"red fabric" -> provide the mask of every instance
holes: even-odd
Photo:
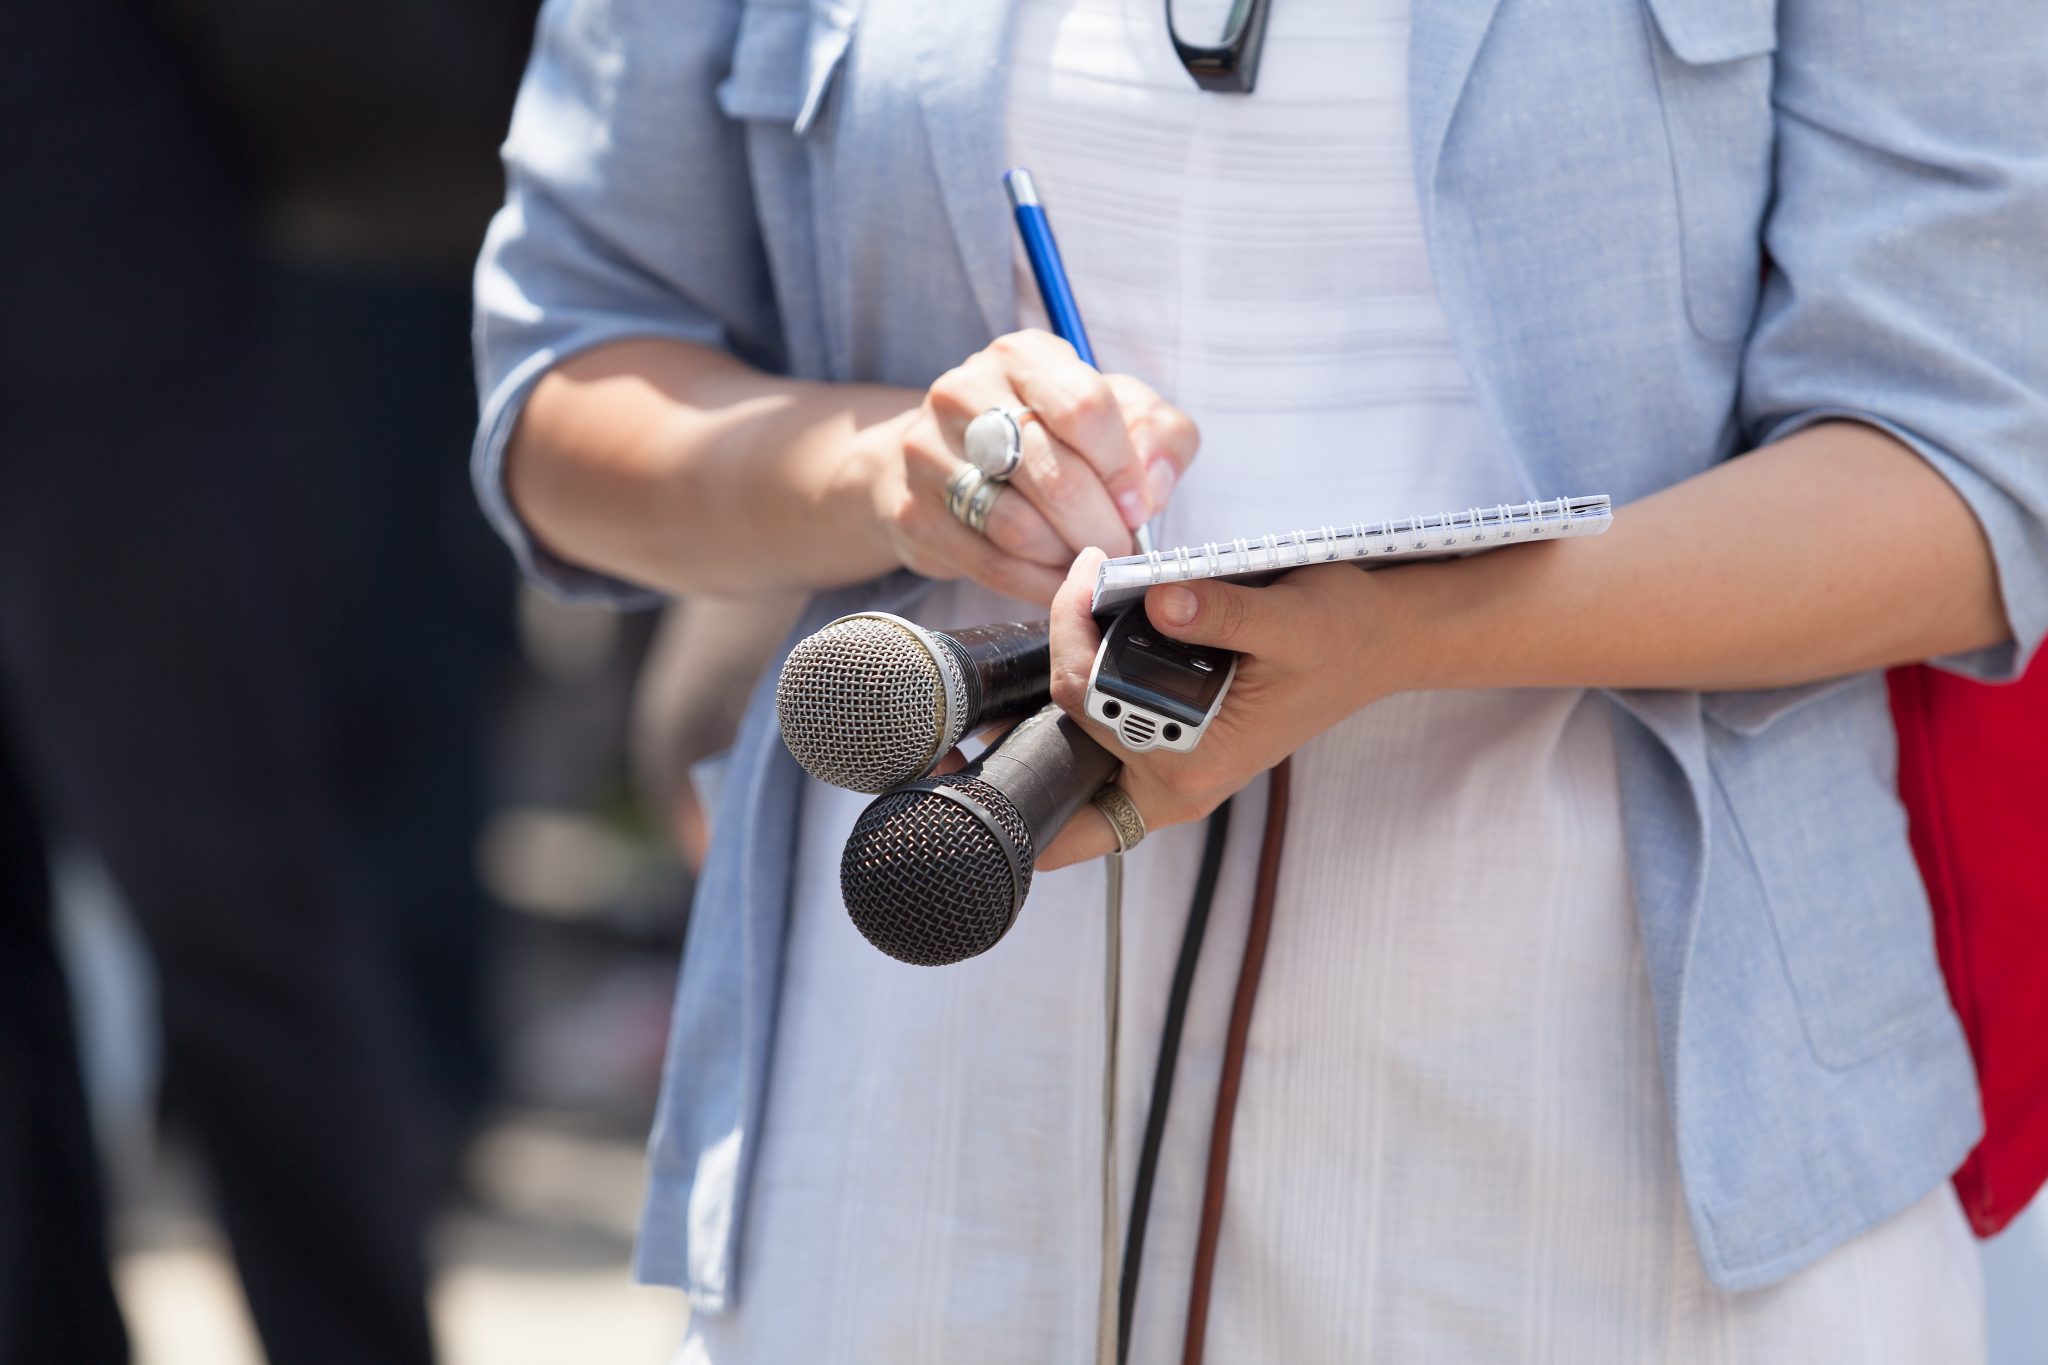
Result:
[[[2048,1177],[2048,654],[2019,683],[1993,687],[1917,665],[1889,674],[1892,707],[1900,742],[1899,789],[1909,815],[1911,842],[1932,902],[1937,946],[1949,990],[1976,1061],[1987,1134],[1953,1177],[1961,1203],[1979,1237],[1992,1236],[2021,1211]]]

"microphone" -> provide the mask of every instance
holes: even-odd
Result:
[[[957,773],[919,779],[878,796],[858,818],[841,857],[841,894],[854,924],[873,945],[898,960],[920,966],[956,963],[990,949],[1010,929],[1029,891],[1037,850],[1118,771],[1120,760],[1093,740],[1055,705],[1048,705],[1015,727],[973,765]]]
[[[1047,622],[984,625],[951,632],[930,631],[896,615],[876,612],[844,616],[798,642],[784,664],[777,687],[777,712],[784,744],[809,774],[833,786],[879,794],[928,772],[967,733],[989,722],[1024,714],[1045,703],[1049,694],[1049,650]]]

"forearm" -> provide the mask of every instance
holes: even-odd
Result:
[[[1192,820],[1355,710],[1395,691],[1546,686],[1734,690],[1790,685],[1997,643],[2007,636],[1991,552],[1968,505],[1915,453],[1869,426],[1830,423],[1759,450],[1624,509],[1604,536],[1503,549],[1493,554],[1362,572],[1342,562],[1297,569],[1260,588],[1214,580],[1152,587],[1145,600],[1151,624],[1175,639],[1239,652],[1231,693],[1196,754],[1126,754],[1117,782],[1154,827]],[[1102,553],[1091,550],[1078,559],[1053,604],[1051,639],[1053,698],[1078,718],[1100,634],[1089,607]],[[1115,847],[1104,821],[1073,821],[1040,857],[1040,868],[1060,867]]]
[[[918,407],[919,394],[883,386],[810,383],[763,374],[715,350],[670,340],[637,339],[604,346],[565,361],[535,386],[507,451],[506,482],[513,503],[532,532],[560,557],[674,594],[836,586],[871,578],[897,565],[871,511],[869,486],[853,456],[861,431],[904,418]]]
[[[1606,535],[1382,572],[1413,663],[1410,688],[1584,686],[1733,690],[1789,685],[1988,646],[2009,638],[1990,550],[1968,505],[1925,460],[1876,428],[1828,422],[1751,453],[1620,510]]]

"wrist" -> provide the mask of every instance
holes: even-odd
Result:
[[[1393,566],[1363,572],[1373,604],[1369,617],[1373,623],[1364,644],[1372,660],[1362,672],[1369,680],[1370,700],[1397,693],[1473,686],[1468,646],[1483,638],[1484,625],[1469,618],[1458,575],[1468,562],[1450,560]]]
[[[1507,547],[1489,553],[1392,567],[1374,574],[1387,580],[1390,617],[1398,622],[1403,691],[1582,685],[1571,642],[1586,612],[1578,587],[1588,578],[1588,560],[1596,542],[1566,540]]]
[[[876,566],[876,572],[886,572],[902,566],[903,560],[894,532],[896,521],[894,501],[906,495],[902,474],[904,438],[918,413],[913,409],[853,427],[842,456],[829,461],[823,473],[819,515],[851,524],[867,558]]]

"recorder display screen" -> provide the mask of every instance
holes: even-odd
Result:
[[[1226,651],[1183,644],[1157,633],[1138,607],[1114,625],[1097,679],[1098,690],[1196,727],[1203,724],[1227,682],[1233,657]]]
[[[1120,673],[1125,680],[1146,689],[1158,692],[1200,712],[1205,712],[1222,685],[1225,673],[1220,667],[1204,672],[1183,660],[1156,648],[1142,648],[1128,642],[1117,660]]]

